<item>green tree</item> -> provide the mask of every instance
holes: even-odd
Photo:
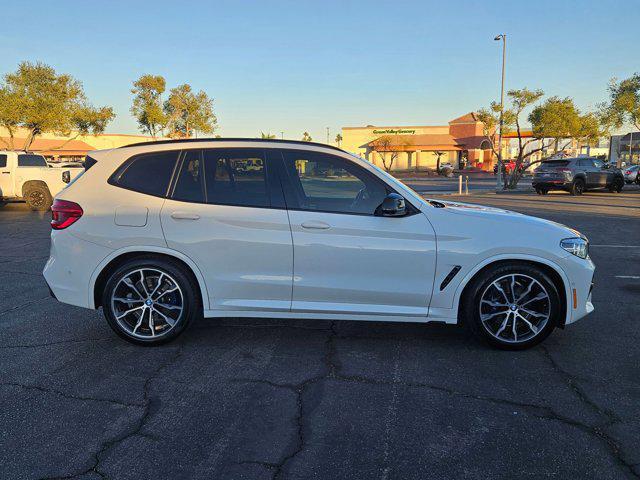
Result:
[[[603,133],[596,115],[592,113],[582,114],[575,106],[571,98],[550,97],[542,104],[535,105],[545,94],[540,90],[531,90],[525,88],[508,91],[507,96],[509,104],[503,114],[503,132],[515,132],[518,145],[514,169],[510,176],[505,175],[504,188],[515,188],[522,176],[524,162],[530,158],[533,154],[553,148],[555,152],[563,151],[574,141],[588,145],[601,137]],[[497,157],[498,151],[497,140],[499,124],[500,106],[497,102],[493,102],[488,109],[479,109],[477,117],[482,124],[485,137],[490,142],[493,152]],[[523,134],[522,119],[523,112],[532,106],[531,111],[527,118],[532,128],[532,136],[526,139]]]
[[[527,147],[538,138],[524,139],[521,126],[521,116],[525,110],[539,101],[544,94],[543,90],[532,90],[524,88],[507,91],[508,106],[503,109],[503,133],[511,130],[515,131],[518,144],[516,166],[511,177],[504,175],[504,188],[515,188],[521,176],[522,162],[532,154],[542,149],[542,148],[527,151]],[[500,113],[500,103],[492,102],[489,109],[479,109],[479,118],[483,125],[483,131],[486,138],[490,143],[493,153],[497,156],[501,146],[496,144],[498,136]]]
[[[18,128],[25,128],[28,133],[21,149],[28,150],[37,136],[47,132],[51,132],[70,137],[62,146],[80,135],[101,134],[115,116],[111,107],[93,108],[87,100],[81,83],[69,75],[56,73],[52,67],[39,63],[22,62],[16,71],[5,75],[3,83],[0,87],[0,125],[5,127],[9,133],[9,142],[3,142],[10,149],[18,148],[14,141]]]
[[[213,100],[204,92],[193,93],[191,86],[186,83],[175,88],[171,89],[168,99],[164,102],[164,111],[167,118],[167,126],[170,137],[176,137],[187,138],[192,136],[195,131],[207,134],[212,133],[217,127],[217,119],[213,111]]]
[[[269,132],[265,133],[263,132],[261,132],[261,138],[264,139],[275,139],[276,137],[276,135]]]
[[[305,131],[303,134],[302,141],[312,142],[312,137],[310,136],[308,132]]]
[[[335,138],[335,141],[338,147],[340,147],[340,145],[343,139],[342,135],[338,133]]]
[[[627,124],[633,125],[636,129],[640,130],[640,73],[636,73],[630,77],[619,82],[615,78],[611,80],[609,87],[609,101],[600,105],[600,116],[602,123],[608,127],[620,128]]]
[[[161,76],[145,74],[133,83],[133,87],[131,92],[134,96],[133,103],[130,111],[137,121],[141,131],[150,135],[155,138],[158,134],[162,133],[167,123],[167,117],[164,112],[161,98],[166,88],[166,80]]]

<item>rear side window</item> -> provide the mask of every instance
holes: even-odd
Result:
[[[91,156],[87,156],[84,161],[83,164],[85,171],[90,169],[91,167],[97,163],[97,161],[93,158]]]
[[[256,207],[269,207],[270,203],[266,180],[266,164],[263,150],[249,149],[212,149],[204,151],[204,166],[207,203],[215,204]]]
[[[541,168],[546,169],[553,169],[555,168],[568,166],[570,162],[567,160],[555,160],[553,161],[548,161],[542,162],[541,167]]]
[[[18,157],[18,167],[47,167],[46,161],[44,157],[40,155],[26,154],[19,154]]]
[[[176,162],[179,151],[164,151],[138,155],[131,158],[110,178],[109,183],[127,189],[151,195],[165,197],[168,187]]]
[[[0,168],[3,168],[7,166],[7,155],[5,154],[0,154]]]

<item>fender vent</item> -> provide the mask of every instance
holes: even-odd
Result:
[[[446,287],[460,270],[461,266],[457,265],[453,267],[453,268],[446,277],[445,277],[440,286],[440,291],[444,290]]]

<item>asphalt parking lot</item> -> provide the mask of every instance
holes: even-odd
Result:
[[[124,342],[112,333],[100,313],[59,304],[49,294],[40,273],[49,253],[49,216],[28,211],[21,203],[0,207],[0,479],[69,478],[276,479],[577,478],[609,479],[640,478],[640,189],[632,187],[619,194],[486,195],[446,198],[499,206],[561,222],[581,231],[590,238],[596,270],[593,314],[563,330],[557,330],[542,346],[520,353],[496,351],[474,341],[462,328],[438,325],[237,319],[200,321],[174,343],[156,348],[140,348]]]

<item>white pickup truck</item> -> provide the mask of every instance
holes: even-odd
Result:
[[[64,188],[71,180],[85,170],[81,168],[50,168],[43,155],[17,151],[0,151],[0,200],[8,200],[23,199],[32,210],[47,211],[51,206],[55,195]]]

